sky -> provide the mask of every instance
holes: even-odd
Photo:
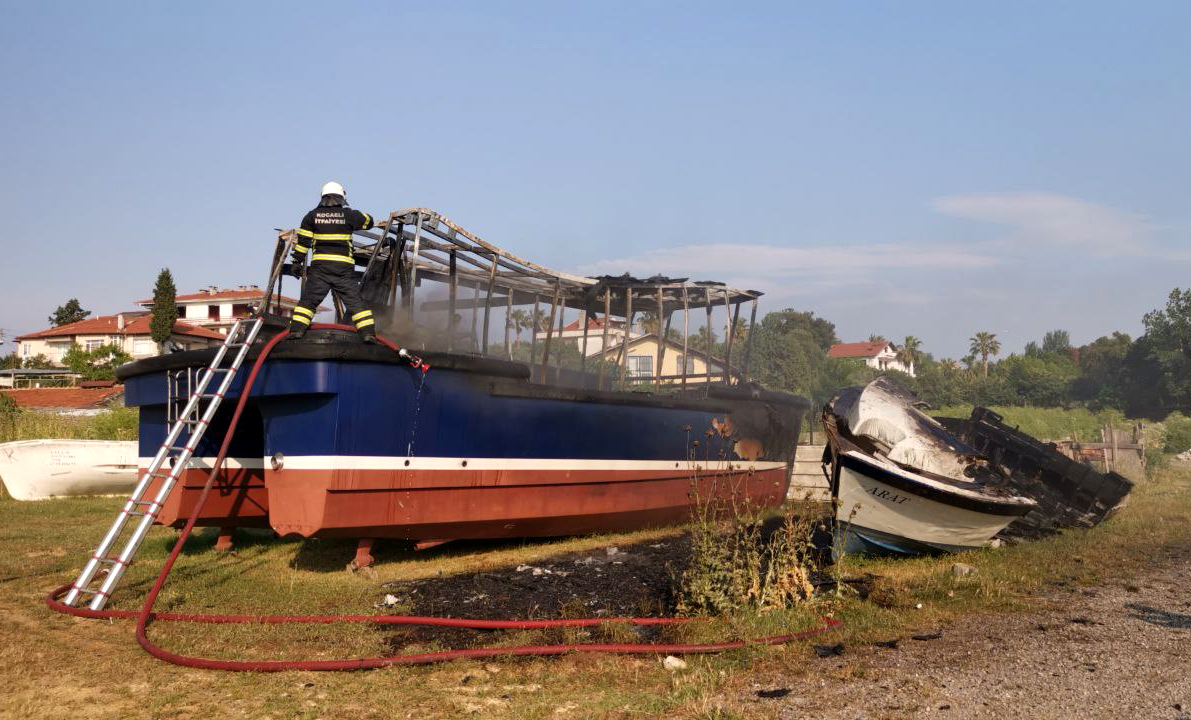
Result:
[[[765,291],[761,310],[806,309],[834,322],[843,341],[915,335],[935,357],[961,357],[975,331],[995,331],[1007,353],[1059,327],[1080,344],[1118,329],[1137,336],[1144,312],[1163,306],[1171,288],[1191,286],[1191,252],[1191,2],[825,2],[821,3],[491,2],[30,3],[0,0],[0,244],[3,248],[0,323],[6,338],[44,328],[51,310],[73,296],[99,315],[128,310],[150,294],[158,270],[170,267],[181,291],[264,282],[278,227],[294,227],[329,179],[345,184],[351,205],[376,215],[411,206],[431,207],[515,254],[567,272],[685,275]]]

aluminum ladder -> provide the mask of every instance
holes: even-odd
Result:
[[[90,596],[89,609],[101,611],[140,547],[182,473],[189,465],[194,452],[233,382],[264,322],[263,317],[235,321],[208,367],[204,370],[191,390],[188,402],[171,425],[166,438],[118,516],[64,599],[66,605],[75,605],[83,596]],[[146,499],[153,479],[161,479],[160,487],[152,500]],[[109,555],[126,533],[128,538],[118,556]],[[214,392],[207,392],[217,376],[222,376]],[[135,526],[130,535],[125,532],[131,526]],[[189,431],[181,443],[184,431]]]

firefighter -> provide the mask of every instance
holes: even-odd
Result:
[[[306,214],[297,233],[299,237],[292,254],[295,273],[299,272],[308,254],[310,262],[300,300],[293,312],[290,328],[291,338],[301,338],[307,331],[317,309],[330,290],[345,308],[348,316],[365,343],[377,343],[373,315],[362,299],[355,275],[355,261],[353,253],[352,231],[372,229],[373,221],[369,214],[347,207],[345,189],[338,182],[328,182],[323,186],[321,200],[318,206]]]

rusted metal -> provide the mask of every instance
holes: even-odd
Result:
[[[234,537],[236,526],[221,526],[218,532],[217,538],[213,550],[217,553],[226,553],[232,551],[234,547]]]

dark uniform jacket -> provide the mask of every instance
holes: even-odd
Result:
[[[311,263],[332,262],[347,263],[354,267],[352,231],[369,229],[373,227],[373,220],[368,214],[345,206],[321,205],[305,214],[298,232],[298,238],[294,252],[300,256],[312,251]]]

